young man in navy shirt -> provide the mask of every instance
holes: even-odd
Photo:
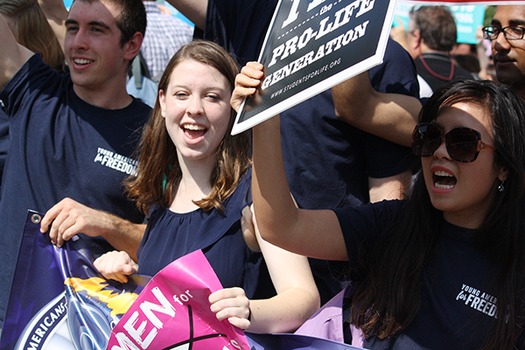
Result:
[[[44,64],[40,57],[17,43],[4,19],[0,17],[0,77],[1,99],[4,111],[8,115],[11,141],[4,172],[0,205],[0,221],[2,225],[0,236],[0,329],[3,322],[27,212],[30,209],[45,213],[41,226],[42,232],[49,232],[52,242],[60,246],[66,240],[81,232],[96,254],[114,248],[128,251],[134,256],[144,230],[143,217],[123,192],[122,181],[135,172],[136,164],[133,154],[142,127],[149,115],[150,108],[129,96],[126,91],[126,80],[129,64],[140,50],[146,26],[146,14],[141,0],[78,0],[73,3],[66,22],[65,53],[69,74],[61,74]]]

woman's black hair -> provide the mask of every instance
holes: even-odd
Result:
[[[494,268],[486,274],[495,285],[498,307],[494,329],[486,337],[483,349],[511,349],[515,347],[524,325],[525,253],[525,200],[524,196],[525,174],[525,103],[507,87],[488,81],[471,81],[454,83],[435,92],[422,108],[419,118],[420,122],[433,122],[443,109],[461,102],[479,105],[490,114],[495,148],[495,168],[505,169],[507,173],[503,191],[497,193],[486,218],[477,231],[480,251],[492,260]],[[363,280],[358,283],[353,297],[352,310],[352,322],[364,330],[366,337],[374,335],[382,339],[399,334],[413,321],[420,308],[421,290],[421,276],[443,227],[443,213],[432,206],[422,175],[418,173],[409,199],[405,203],[396,223],[387,229],[381,240],[360,258]]]

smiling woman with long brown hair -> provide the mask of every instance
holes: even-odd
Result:
[[[230,99],[238,67],[232,57],[220,46],[210,41],[193,41],[180,49],[170,61],[159,83],[158,98],[149,121],[144,130],[139,148],[138,176],[127,183],[129,195],[149,217],[148,225],[138,252],[138,267],[125,252],[115,252],[104,256],[94,263],[107,278],[125,281],[130,273],[137,272],[152,276],[176,259],[198,249],[203,251],[225,289],[220,290],[210,295],[211,308],[219,319],[228,319],[232,324],[252,332],[290,332],[300,326],[319,306],[319,296],[306,258],[283,250],[262,240],[255,229],[259,251],[253,251],[245,240],[244,229],[251,231],[251,225],[242,225],[243,220],[251,221],[251,167],[250,146],[246,134],[232,136],[231,131],[235,115],[230,105]]]

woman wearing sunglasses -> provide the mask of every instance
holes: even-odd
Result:
[[[345,342],[371,349],[522,349],[524,345],[522,332],[525,314],[525,120],[525,104],[508,89],[485,81],[458,82],[447,89],[437,91],[425,105],[420,114],[420,122],[414,132],[413,148],[421,159],[421,171],[417,174],[411,194],[404,201],[385,201],[360,207],[329,210],[303,210],[295,207],[290,196],[282,163],[278,116],[253,128],[253,199],[262,236],[272,243],[297,253],[321,259],[347,261],[352,293],[348,322],[361,331],[361,336],[345,336]],[[253,62],[247,65],[237,77],[237,85],[232,100],[233,107],[237,108],[244,97],[253,94],[263,79],[263,66]]]

